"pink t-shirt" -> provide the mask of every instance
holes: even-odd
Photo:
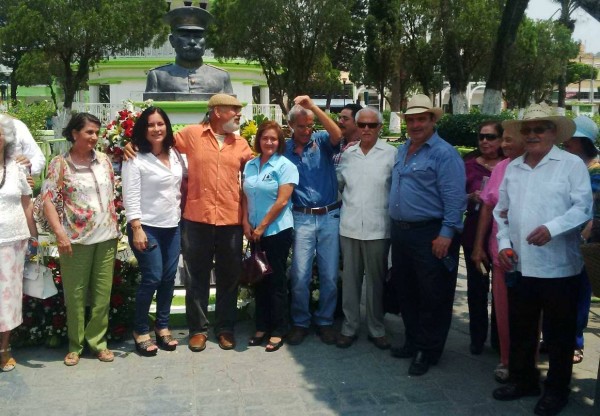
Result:
[[[498,163],[493,170],[489,180],[480,195],[480,197],[485,205],[493,207],[497,204],[499,196],[499,188],[504,177],[506,169],[511,160],[507,158]],[[492,257],[492,260],[495,265],[500,266],[497,260],[498,254],[498,243],[496,237],[498,229],[496,221],[493,218],[492,223],[492,230],[489,239],[489,252]]]

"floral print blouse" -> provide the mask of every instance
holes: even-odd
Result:
[[[59,190],[57,186],[60,175],[60,168],[64,167],[62,191],[63,195],[65,216],[63,223],[67,235],[72,243],[88,245],[110,240],[119,236],[114,200],[115,196],[114,188],[115,178],[111,162],[107,156],[100,152],[93,152],[92,161],[90,167],[77,166],[72,160],[68,151],[62,155],[56,156],[49,164],[47,177],[41,190],[44,195],[48,193],[53,200]],[[60,160],[64,159],[63,165]]]

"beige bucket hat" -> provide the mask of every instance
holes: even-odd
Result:
[[[572,137],[576,129],[576,125],[572,120],[565,116],[556,115],[556,110],[544,103],[532,104],[526,109],[521,120],[506,120],[502,122],[503,128],[515,129],[516,131],[520,130],[524,122],[533,121],[550,121],[555,124],[557,129],[556,142],[561,143]]]

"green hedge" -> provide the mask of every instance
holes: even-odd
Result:
[[[462,114],[444,114],[441,119],[437,122],[437,130],[439,135],[451,144],[455,146],[478,147],[478,139],[479,127],[483,122],[491,120],[500,122],[507,119],[512,119],[516,118],[513,112],[504,111],[499,115],[490,115],[478,113]]]

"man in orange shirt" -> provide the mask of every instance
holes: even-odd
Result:
[[[242,105],[236,98],[226,94],[216,94],[209,101],[209,117],[201,124],[187,126],[176,134],[176,148],[187,156],[189,176],[188,193],[182,221],[182,240],[184,264],[186,275],[186,314],[189,330],[189,349],[195,352],[204,350],[208,332],[207,310],[209,297],[211,270],[214,262],[217,291],[214,328],[220,347],[226,350],[235,348],[235,339],[233,333],[237,304],[238,280],[241,273],[242,232],[241,185],[240,176],[246,162],[254,156],[245,139],[233,133],[239,129]]]

